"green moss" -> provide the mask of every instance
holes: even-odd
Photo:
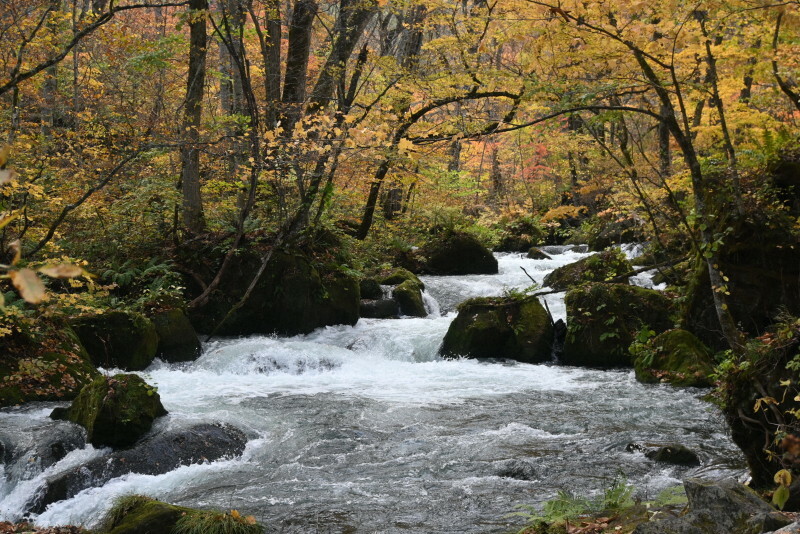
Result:
[[[200,356],[201,346],[197,334],[183,310],[179,308],[174,308],[153,313],[151,317],[158,337],[157,356],[166,361],[173,362],[191,361]]]
[[[16,405],[31,401],[71,400],[77,395],[81,388],[99,374],[92,364],[88,355],[75,334],[68,326],[42,321],[38,325],[38,331],[31,333],[22,333],[15,336],[3,338],[3,350],[0,350],[0,407]]]
[[[649,340],[646,344],[632,344],[632,353],[635,357],[634,366],[637,380],[646,383],[665,382],[678,387],[709,387],[713,385],[711,377],[714,370],[711,352],[694,335],[687,331],[679,329],[673,329],[665,332]]]
[[[459,306],[458,317],[451,323],[439,353],[446,357],[497,358],[508,358],[529,363],[545,362],[551,359],[553,336],[553,328],[546,311],[536,297],[484,297],[470,299]]]
[[[498,264],[491,251],[472,235],[460,232],[446,232],[423,246],[420,251],[422,256],[427,259],[424,268],[424,272],[439,275],[494,274],[498,273]]]
[[[661,292],[622,284],[593,283],[570,290],[565,297],[567,312],[567,333],[561,361],[566,364],[599,367],[631,366],[633,362],[628,349],[634,339],[634,334],[645,325],[659,333],[673,327],[675,320],[672,314],[671,300]]]
[[[422,298],[420,287],[416,283],[411,280],[406,280],[393,289],[392,296],[399,305],[401,315],[420,317],[426,317],[427,315]]]
[[[366,278],[359,281],[360,298],[363,299],[377,300],[383,298],[383,293],[379,281],[374,278]]]
[[[566,290],[579,285],[591,282],[605,282],[626,274],[632,271],[632,267],[623,254],[618,249],[611,249],[582,259],[575,262],[558,268],[544,278],[543,284],[556,290]],[[621,282],[627,283],[627,278]]]
[[[119,374],[112,377],[100,376],[84,387],[69,409],[67,416],[69,420],[86,428],[89,441],[96,446],[124,447],[132,444],[149,431],[155,419],[167,413],[160,401],[158,393],[137,375],[127,374]]]
[[[424,284],[416,275],[405,269],[401,268],[395,269],[389,274],[380,279],[380,283],[384,285],[399,285],[406,281],[410,281],[417,285],[420,289],[424,289]]]
[[[139,313],[123,311],[112,311],[100,314],[78,317],[72,320],[71,324],[96,366],[109,367],[116,367],[127,370],[143,370],[153,362],[158,346],[158,336],[155,325],[148,319]]]

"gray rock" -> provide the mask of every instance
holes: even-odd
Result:
[[[247,441],[245,435],[239,430],[229,425],[202,423],[186,428],[162,433],[137,443],[133,448],[115,452],[107,456],[101,457],[48,479],[43,489],[37,493],[34,502],[28,503],[27,510],[34,513],[40,513],[51,503],[70,498],[84,489],[101,486],[110,480],[128,473],[155,475],[166,473],[180,466],[193,464],[241,455]]]
[[[800,534],[800,521],[789,524],[789,525],[774,531],[766,534]]]
[[[524,460],[512,459],[501,463],[496,471],[496,475],[500,477],[509,478],[520,480],[534,480],[537,476],[537,472],[535,466],[530,462]]]
[[[383,319],[395,317],[399,315],[399,303],[393,299],[380,299],[376,300],[370,299],[362,299],[360,303],[360,317],[365,318],[372,318]]]

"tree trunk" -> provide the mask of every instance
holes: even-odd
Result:
[[[197,234],[205,232],[205,226],[200,187],[200,170],[198,141],[202,114],[202,103],[205,79],[207,48],[206,13],[208,6],[207,0],[190,0],[189,8],[190,28],[189,66],[182,132],[184,144],[181,149],[182,168],[181,179],[181,186],[183,202],[183,219],[185,227],[190,233]]]
[[[281,121],[284,130],[283,136],[290,138],[295,124],[299,118],[306,94],[307,70],[310,50],[312,25],[318,10],[318,3],[314,0],[296,0],[290,23],[288,39],[288,47],[282,101],[285,108]]]

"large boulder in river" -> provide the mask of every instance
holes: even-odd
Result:
[[[150,365],[155,357],[158,345],[158,335],[154,324],[144,316],[135,312],[117,310],[103,313],[76,317],[69,321],[96,366],[110,368],[114,367],[131,371],[143,370]]]
[[[22,324],[11,327],[12,332],[0,338],[0,408],[20,404],[31,401],[52,401],[73,399],[83,387],[99,374],[77,336],[69,326],[50,320],[41,318],[37,320],[35,328],[30,328]]]
[[[55,410],[54,417],[71,421],[84,427],[87,431],[87,440],[95,446],[125,447],[131,445],[149,431],[156,418],[167,414],[155,389],[136,374],[118,374],[113,376],[99,376],[83,389],[67,410]]]
[[[261,266],[261,257],[253,250],[243,250],[232,262],[223,277],[218,289],[212,292],[206,305],[190,311],[190,319],[200,332],[210,333],[215,330],[220,335],[278,334],[283,335],[294,335],[308,333],[320,327],[338,324],[355,324],[359,317],[360,292],[358,280],[346,273],[333,270],[323,270],[298,251],[276,250],[246,301],[226,319],[229,311],[240,302]]]
[[[714,385],[711,376],[714,371],[714,362],[710,350],[691,333],[681,329],[673,329],[662,333],[644,343],[635,343],[631,346],[636,378],[642,383],[666,383],[680,387],[710,387]]]
[[[719,481],[709,481],[691,478],[684,481],[684,486],[688,500],[688,512],[684,516],[651,521],[641,524],[634,530],[634,534],[757,534],[774,530],[791,523],[790,519],[780,513],[760,498],[755,492],[732,479],[726,479]]]
[[[483,297],[470,299],[459,305],[457,316],[448,329],[439,352],[444,357],[492,358],[506,358],[528,363],[539,363],[551,360],[554,333],[550,317],[536,296],[522,297]]]
[[[70,498],[86,488],[101,486],[112,479],[130,473],[157,475],[169,472],[180,466],[200,463],[241,455],[245,448],[247,438],[241,431],[229,425],[222,424],[202,423],[183,429],[168,431],[145,439],[136,444],[133,448],[117,451],[107,456],[100,457],[47,479],[45,486],[36,496],[34,502],[28,503],[27,509],[38,514],[51,503]]]
[[[167,362],[177,362],[192,361],[198,358],[201,352],[201,345],[197,334],[188,317],[182,309],[178,308],[153,311],[150,316],[158,335],[158,342],[156,356]]]
[[[418,284],[410,280],[406,280],[393,289],[392,294],[393,299],[398,303],[401,315],[416,317],[426,317],[427,314],[422,297],[421,288]]]
[[[561,358],[563,364],[605,368],[632,365],[632,359],[628,349],[635,337],[635,333],[645,327],[657,333],[662,332],[674,326],[670,299],[661,292],[622,284],[591,283],[569,291],[565,298],[567,313],[567,333]]]
[[[395,286],[401,284],[406,281],[411,281],[421,289],[425,288],[424,283],[414,274],[408,270],[403,268],[397,268],[380,278],[380,284],[384,285]]]
[[[436,275],[496,274],[498,270],[498,264],[491,251],[473,236],[469,234],[458,232],[446,232],[425,245],[419,252],[426,259],[423,272]]]
[[[575,262],[559,267],[544,277],[543,284],[555,290],[563,291],[587,282],[605,282],[614,280],[632,271],[632,266],[621,252],[617,249],[611,249],[581,259]],[[618,281],[624,283],[628,282],[627,277]]]

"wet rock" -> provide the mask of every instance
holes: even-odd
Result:
[[[29,511],[40,513],[48,504],[69,498],[86,488],[100,486],[112,479],[128,473],[155,475],[166,473],[180,466],[217,460],[222,458],[240,456],[244,450],[247,438],[240,430],[225,424],[202,423],[187,428],[165,432],[148,438],[139,442],[132,448],[114,452],[108,456],[97,458],[83,465],[74,468],[47,480],[43,489],[38,495],[35,501],[28,506]]]
[[[457,318],[451,323],[439,352],[443,357],[498,358],[508,358],[527,363],[538,363],[552,360],[553,326],[549,316],[536,296],[519,298],[511,297],[484,297],[470,299],[459,305]]]
[[[512,459],[501,463],[498,467],[496,473],[498,477],[510,478],[520,480],[533,480],[537,478],[538,474],[536,469],[533,463],[524,460]]]
[[[657,462],[688,466],[700,465],[700,460],[697,454],[688,448],[680,444],[668,444],[666,445],[629,443],[626,447],[626,452],[632,452],[637,451],[641,452],[648,458]]]
[[[557,268],[543,279],[543,285],[559,291],[566,290],[576,286],[590,282],[602,282],[609,281],[632,271],[632,267],[623,254],[618,249],[611,249],[582,259],[570,264]],[[627,278],[619,281],[627,284]]]
[[[397,301],[393,299],[367,300],[362,299],[360,303],[360,316],[363,318],[371,318],[384,319],[396,317],[400,314],[399,305]]]
[[[134,443],[151,429],[154,419],[167,414],[157,392],[136,374],[117,374],[112,377],[100,376],[83,388],[67,411],[57,410],[53,415],[57,418],[63,418],[80,425],[87,430],[87,439],[95,446],[125,447]]]
[[[472,235],[458,232],[448,232],[422,247],[420,253],[426,260],[423,272],[436,275],[494,274],[498,273],[498,264],[491,251],[484,246]]]
[[[414,274],[407,269],[397,268],[387,275],[381,278],[380,283],[384,285],[394,286],[399,285],[406,281],[410,281],[417,285],[420,289],[424,289],[425,287],[424,283]]]
[[[76,317],[69,322],[96,366],[109,368],[114,367],[129,371],[143,370],[150,365],[155,357],[158,345],[158,335],[154,324],[141,314],[125,311],[111,311],[100,314]]]
[[[155,327],[158,337],[156,356],[167,362],[177,362],[192,361],[198,358],[201,352],[201,345],[196,332],[184,311],[178,308],[154,312],[150,317]]]
[[[86,443],[85,433],[83,429],[67,423],[51,421],[47,421],[32,427],[27,424],[23,427],[10,426],[0,429],[0,463],[5,466],[4,473],[6,478],[13,481],[30,480],[65,457],[70,452],[84,447]]]
[[[653,521],[637,526],[634,534],[678,534],[698,532],[705,534],[756,534],[780,528],[791,523],[789,519],[760,498],[755,492],[732,479],[717,481],[708,481],[697,479],[686,479],[684,485],[688,500],[689,511],[685,516],[664,521]]]
[[[367,278],[359,280],[360,295],[361,299],[374,300],[379,300],[383,298],[383,291],[379,282],[379,281],[373,278]]]
[[[250,297],[218,327],[231,309],[240,302],[261,266],[261,256],[255,248],[241,250],[227,270],[217,290],[211,293],[207,305],[190,311],[190,319],[200,332],[210,332],[216,329],[218,335],[274,334],[285,335],[307,334],[319,327],[341,324],[355,324],[359,317],[360,292],[358,279],[337,270],[326,270],[310,261],[304,253],[294,250],[279,250],[274,252],[265,270],[254,287]],[[218,266],[201,265],[207,269],[207,278],[212,278]],[[195,257],[186,259],[186,263],[202,261]],[[191,292],[198,293],[202,288],[192,287]],[[205,251],[197,251],[196,256],[205,255]]]
[[[74,331],[67,325],[45,319],[40,319],[34,332],[22,330],[3,337],[0,343],[0,407],[13,406],[32,401],[52,401],[73,399],[83,387],[99,374]]]
[[[711,376],[714,371],[714,363],[710,350],[706,347],[692,334],[686,330],[674,329],[662,333],[643,344],[636,344],[632,346],[636,379],[644,383],[667,383],[679,387],[710,387],[714,385]]]
[[[634,334],[645,325],[656,332],[662,332],[674,326],[670,299],[661,292],[622,284],[593,283],[570,290],[565,297],[567,312],[567,333],[560,361],[565,364],[594,367],[606,367],[631,366],[633,362],[628,349],[634,339]]]
[[[159,534],[172,532],[179,520],[193,510],[189,508],[176,506],[142,496],[131,496],[124,498],[117,503],[105,521],[104,530],[107,534]]]
[[[531,259],[538,260],[546,260],[553,259],[545,253],[540,249],[536,247],[531,247],[527,252],[526,257]]]
[[[401,315],[416,317],[426,317],[427,315],[422,298],[421,289],[416,283],[410,280],[407,280],[394,288],[392,292],[392,296],[399,306]]]

